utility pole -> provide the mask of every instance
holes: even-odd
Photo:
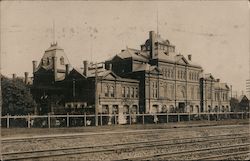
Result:
[[[98,81],[97,83],[98,79],[97,66],[97,62],[95,65],[95,118],[96,122],[95,120],[95,125],[98,126],[98,103],[99,105],[98,98],[98,91],[97,86],[98,88]]]
[[[0,160],[3,161],[2,150],[2,137],[1,139],[2,135],[1,134],[2,134],[1,129],[2,131],[1,127],[2,129],[2,122],[1,124],[2,120],[2,95],[1,80],[2,76],[1,71],[1,65],[0,67]],[[1,62],[1,57],[0,60]]]

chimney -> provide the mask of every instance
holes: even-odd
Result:
[[[28,72],[24,72],[25,78],[24,82],[27,86],[28,82],[28,75],[29,73]]]
[[[88,61],[84,60],[86,61],[83,61],[84,67],[84,75],[87,76],[88,76]]]
[[[150,45],[150,53],[151,59],[154,59],[155,57],[155,32],[154,31],[150,31],[149,33]]]
[[[37,61],[33,60],[32,62],[33,66],[33,75],[37,67]]]
[[[190,53],[188,56],[188,60],[191,61],[192,61],[192,55]]]
[[[65,67],[66,67],[65,76],[68,76],[69,74],[69,64],[66,64]]]
[[[12,74],[12,79],[15,80],[16,78],[16,74]]]
[[[57,58],[58,57],[54,56],[52,58],[53,67],[54,75],[54,81],[56,81],[57,77]]]

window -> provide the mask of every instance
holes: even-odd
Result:
[[[152,82],[152,88],[153,98],[158,98],[158,87],[157,82]]]
[[[125,87],[123,87],[122,90],[122,97],[125,97]]]
[[[129,89],[129,87],[127,87],[125,93],[126,91],[126,97],[129,97],[129,92],[130,94]]]
[[[133,86],[131,89],[131,97],[134,98],[134,94],[135,92]]]
[[[138,98],[138,88],[135,88],[135,97]]]
[[[191,87],[191,93],[190,91],[191,95],[191,99],[194,99],[194,87]]]
[[[110,95],[112,97],[114,97],[114,87],[112,85],[109,89]]]
[[[212,94],[209,88],[207,92],[208,99],[211,99],[211,94]]]
[[[197,98],[198,100],[200,96],[200,92],[198,86],[197,88]]]
[[[104,89],[105,97],[108,97],[109,95],[108,90],[108,86],[105,86]]]
[[[169,68],[167,74],[168,79],[170,76],[170,72],[171,72]]]
[[[51,64],[50,63],[50,60],[48,56],[47,58],[47,65]]]
[[[64,65],[64,58],[62,56],[60,59],[60,64],[63,65]]]
[[[41,59],[41,65],[44,65],[44,61],[45,63],[44,59]]]
[[[167,85],[165,85],[164,88],[164,98],[165,98],[169,97],[166,95],[168,94],[167,89]]]

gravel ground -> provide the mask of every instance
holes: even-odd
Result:
[[[199,137],[217,135],[235,134],[240,133],[245,133],[249,132],[249,125],[231,125],[234,124],[244,124],[248,123],[248,120],[234,120],[232,121],[226,121],[212,122],[220,125],[225,124],[225,126],[217,126],[205,127],[201,125],[207,125],[207,122],[199,122],[199,124],[191,123],[192,125],[196,125],[196,127],[182,128],[180,127],[184,127],[188,124],[182,123],[169,124],[147,125],[142,126],[134,125],[126,127],[120,126],[114,127],[114,126],[100,127],[89,127],[77,129],[73,128],[63,129],[18,129],[15,135],[10,136],[33,136],[39,132],[41,135],[45,135],[51,132],[51,130],[57,133],[65,131],[68,133],[96,132],[100,130],[100,135],[86,135],[82,137],[77,136],[70,138],[65,139],[65,138],[37,139],[29,139],[25,142],[7,143],[3,143],[2,150],[4,152],[25,151],[46,149],[57,148],[62,148],[72,146],[72,147],[77,146],[100,145],[107,144],[131,142],[152,140],[161,139],[178,139],[190,137]],[[123,158],[138,156],[142,156],[152,154],[159,152],[168,152],[172,150],[184,149],[189,147],[187,146],[170,146],[167,148],[152,148],[141,151],[133,150],[129,152],[116,153],[112,154],[108,153],[102,153],[87,155],[67,156],[67,158],[61,157],[54,158],[49,160],[108,160],[113,159],[117,160]],[[164,129],[164,130],[157,131],[157,129],[150,132],[140,133],[125,133],[105,134],[101,134],[102,131],[119,131],[137,129],[155,129],[153,128]],[[198,144],[194,144],[188,148],[200,148],[202,146]],[[224,146],[232,143],[236,143],[240,142],[236,140],[231,142],[223,142]],[[211,146],[215,146],[222,145],[222,142],[216,142],[211,144]],[[5,131],[5,135],[12,130],[16,129],[6,129],[8,132]]]
[[[2,131],[1,134],[3,138],[8,137],[20,137],[33,136],[40,135],[61,134],[79,133],[88,132],[93,132],[114,131],[123,131],[127,130],[144,129],[159,129],[178,128],[190,126],[195,126],[216,125],[222,125],[243,124],[250,124],[249,119],[245,119],[241,120],[242,119],[238,120],[230,120],[210,121],[197,121],[181,122],[177,123],[157,124],[148,124],[142,125],[138,124],[128,125],[121,125],[101,126],[96,127],[94,126],[80,127],[60,128],[29,128],[31,129],[25,128],[11,128],[7,129],[2,127]]]

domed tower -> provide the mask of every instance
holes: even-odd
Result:
[[[65,78],[66,70],[69,70],[65,68],[68,67],[69,61],[63,49],[56,44],[58,43],[54,43],[46,50],[45,51],[41,60],[38,66],[36,68],[36,61],[33,61],[33,69],[34,81],[32,82],[36,83],[37,81],[41,81],[40,78],[42,79],[43,78],[39,76],[41,75],[47,75],[50,79],[48,80],[55,82],[61,80],[62,80]]]

